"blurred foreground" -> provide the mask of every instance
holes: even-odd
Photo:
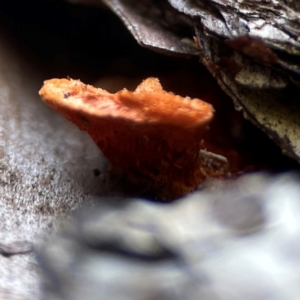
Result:
[[[205,300],[220,299],[293,300],[299,299],[300,289],[300,221],[300,190],[298,177],[286,174],[273,178],[266,175],[253,175],[243,176],[237,181],[211,182],[207,188],[171,204],[154,203],[135,200],[108,199],[107,203],[75,213],[74,217],[63,225],[58,234],[50,239],[39,251],[39,260],[43,270],[45,299],[77,300],[82,299],[129,299],[133,300],[150,299],[200,299]]]

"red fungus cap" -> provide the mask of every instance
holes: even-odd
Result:
[[[124,89],[114,94],[110,94],[106,90],[83,84],[80,80],[64,79],[53,79],[45,81],[39,93],[43,100],[51,107],[59,112],[83,130],[87,131],[111,163],[114,168],[126,174],[128,178],[136,183],[147,185],[152,196],[161,199],[169,200],[179,197],[196,188],[201,181],[211,172],[207,170],[203,171],[203,161],[199,155],[200,143],[209,122],[213,116],[213,109],[211,105],[201,100],[186,98],[164,91],[157,78],[148,78],[139,85],[134,92]]]

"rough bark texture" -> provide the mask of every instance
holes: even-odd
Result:
[[[195,18],[197,39],[200,47],[200,56],[202,61],[208,68],[217,80],[220,85],[231,97],[234,101],[237,109],[243,110],[244,116],[258,126],[280,145],[285,153],[299,161],[300,153],[299,135],[300,125],[300,108],[298,84],[300,44],[297,38],[299,29],[299,6],[293,2],[281,4],[277,1],[261,1],[253,3],[253,1],[207,1],[206,5],[202,5],[193,1],[171,1],[174,6],[181,11],[186,13]]]
[[[107,0],[109,1],[104,1],[121,19],[140,45],[166,54],[187,55],[197,55],[197,50],[192,40],[193,30],[193,24],[191,19],[173,8],[167,1],[151,0],[138,1],[132,0]]]

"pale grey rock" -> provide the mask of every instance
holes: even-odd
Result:
[[[261,174],[254,174],[242,177],[236,181],[216,182],[207,189],[197,192],[170,204],[145,202],[141,199],[132,199],[121,208],[111,205],[90,208],[76,212],[72,219],[64,224],[57,235],[48,240],[39,250],[39,259],[44,275],[44,299],[133,299],[188,299],[221,300],[233,299],[284,300],[298,299],[300,291],[300,254],[300,225],[299,221],[300,207],[300,191],[299,178],[289,174],[274,177]]]

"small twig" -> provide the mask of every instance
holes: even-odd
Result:
[[[200,156],[204,158],[210,158],[218,160],[225,163],[229,163],[228,162],[227,158],[221,155],[213,153],[214,152],[210,152],[206,150],[201,149],[199,153]]]

